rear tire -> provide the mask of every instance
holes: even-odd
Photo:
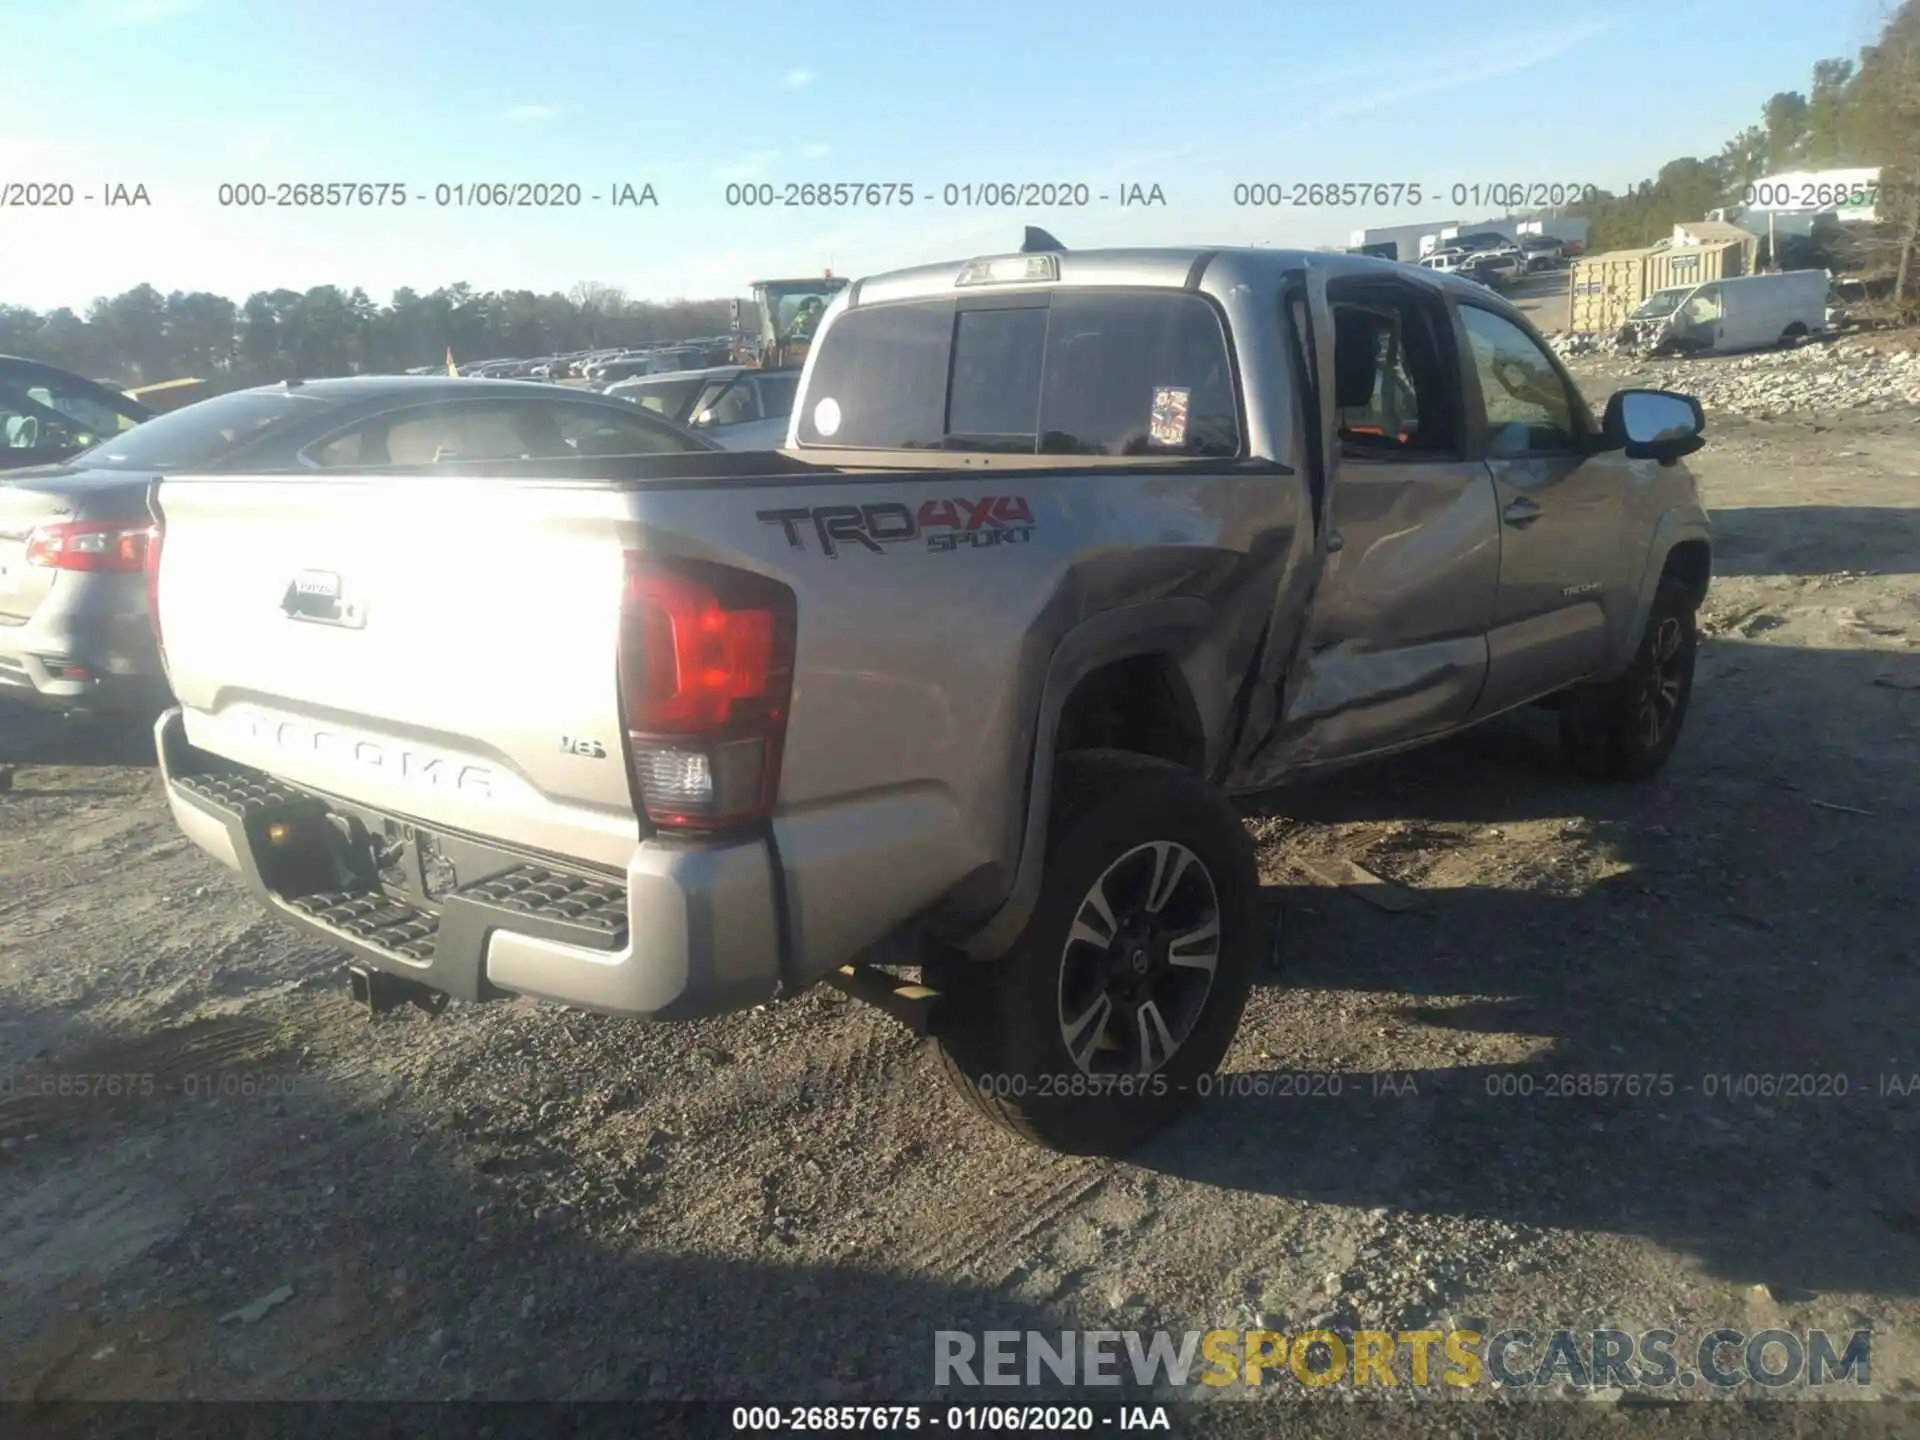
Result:
[[[1575,771],[1593,778],[1622,781],[1647,779],[1664,767],[1677,742],[1689,704],[1697,656],[1698,639],[1693,595],[1684,583],[1669,574],[1660,581],[1639,648],[1627,670],[1613,681],[1571,692],[1560,715],[1560,740],[1563,757]]]
[[[1089,752],[1064,758],[1038,901],[1026,927],[1006,954],[990,962],[944,955],[934,982],[947,997],[948,1026],[938,1045],[949,1077],[974,1108],[999,1127],[1034,1144],[1069,1154],[1118,1156],[1175,1120],[1193,1098],[1197,1081],[1217,1067],[1235,1035],[1253,977],[1266,958],[1271,931],[1262,914],[1252,841],[1224,794],[1178,766],[1136,755]]]

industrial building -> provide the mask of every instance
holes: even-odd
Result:
[[[1358,250],[1391,244],[1395,247],[1394,259],[1409,262],[1417,260],[1423,255],[1419,244],[1423,238],[1437,234],[1441,228],[1458,226],[1458,221],[1426,221],[1415,224],[1370,228],[1352,232],[1351,249]]]

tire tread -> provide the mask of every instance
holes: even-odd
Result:
[[[1608,683],[1586,686],[1570,695],[1560,717],[1560,743],[1563,759],[1577,773],[1593,779],[1624,781],[1647,779],[1663,768],[1684,726],[1691,679],[1672,733],[1659,756],[1650,763],[1629,732],[1632,718],[1622,713],[1633,697],[1656,625],[1663,616],[1682,615],[1690,621],[1696,607],[1692,593],[1680,576],[1669,572],[1660,579],[1643,634],[1627,671]],[[1689,623],[1689,644],[1697,647],[1697,633]]]

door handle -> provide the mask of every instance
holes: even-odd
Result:
[[[1344,546],[1343,536],[1337,531],[1332,531],[1327,534],[1324,546],[1325,552],[1331,554],[1340,552]]]
[[[1504,521],[1511,526],[1523,527],[1537,520],[1542,512],[1540,506],[1524,496],[1510,502],[1502,512]]]

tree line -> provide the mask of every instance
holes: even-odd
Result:
[[[565,294],[516,290],[479,292],[463,282],[424,294],[402,287],[382,306],[360,288],[258,291],[241,303],[206,291],[162,293],[149,284],[95,300],[82,315],[67,307],[44,313],[0,303],[0,352],[43,360],[89,376],[128,386],[186,377],[210,380],[220,386],[359,373],[384,373],[443,363],[449,349],[460,362],[497,357],[536,357],[591,348],[638,345],[726,333],[730,302],[722,299],[660,303],[633,300],[617,287],[584,281]]]
[[[1891,269],[1895,299],[1904,299],[1911,286],[1915,246],[1920,237],[1920,0],[1905,0],[1888,18],[1878,38],[1854,59],[1828,58],[1814,64],[1808,90],[1777,92],[1760,107],[1760,119],[1728,139],[1716,155],[1678,157],[1622,195],[1607,194],[1567,212],[1589,218],[1589,251],[1642,247],[1669,235],[1676,223],[1703,218],[1712,209],[1741,205],[1748,186],[1771,175],[1794,171],[1879,166],[1878,223],[1870,227],[1825,225],[1804,241],[1801,256],[1781,256],[1783,263]]]

